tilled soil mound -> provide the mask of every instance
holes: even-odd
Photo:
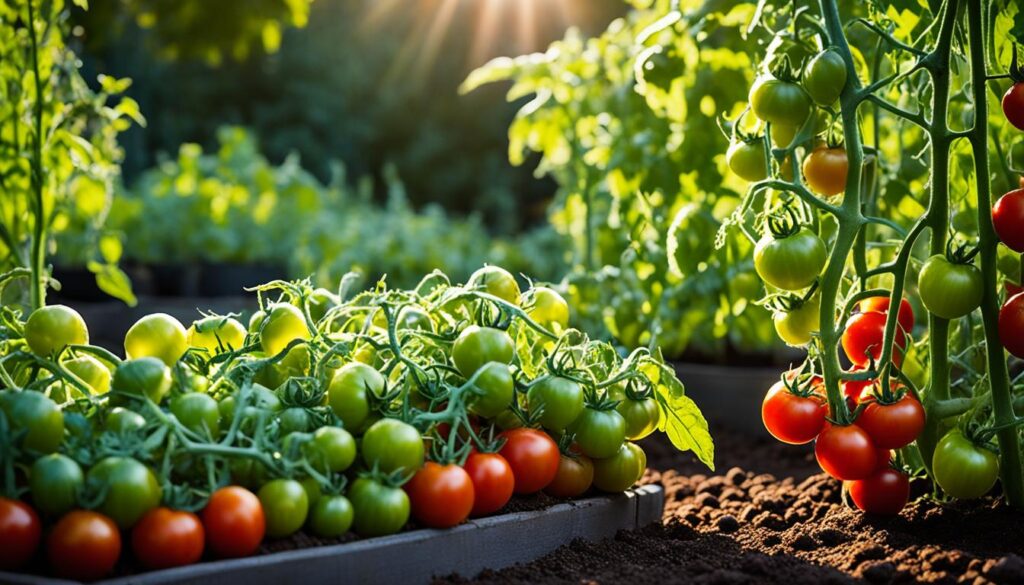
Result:
[[[644,480],[662,484],[666,491],[665,523],[634,532],[621,532],[615,539],[598,543],[576,541],[533,563],[478,575],[472,583],[779,583],[794,585],[806,583],[1024,583],[1024,515],[992,499],[944,504],[924,499],[907,507],[898,518],[869,517],[843,504],[840,484],[819,472],[809,451],[716,429],[718,473],[708,473],[687,454],[676,453],[662,440],[645,443],[651,469]],[[453,576],[441,582],[467,582],[461,577]]]

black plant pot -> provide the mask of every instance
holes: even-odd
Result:
[[[249,288],[275,280],[287,278],[287,272],[283,266],[264,264],[240,264],[217,263],[213,264],[204,264],[201,268],[199,283],[199,295],[206,297],[240,296],[246,293],[244,289]]]
[[[54,265],[52,275],[61,285],[60,290],[51,292],[50,297],[54,300],[61,301],[65,300],[70,301],[98,302],[112,300],[110,296],[103,292],[96,283],[96,276],[84,266],[64,266]]]
[[[735,431],[752,436],[769,436],[761,421],[761,406],[765,393],[780,377],[786,367],[749,367],[712,365],[674,361],[673,365],[680,380],[684,383],[686,395],[694,400],[708,419],[716,421]]]
[[[198,296],[199,266],[190,264],[150,264],[147,266],[152,286],[152,294],[164,297],[175,297]]]

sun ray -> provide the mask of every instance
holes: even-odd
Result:
[[[497,36],[498,26],[501,21],[504,10],[504,0],[479,0],[477,9],[478,13],[471,50],[470,58],[473,66],[481,65],[492,56],[494,40]]]

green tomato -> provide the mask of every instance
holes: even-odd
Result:
[[[820,327],[820,299],[816,296],[807,302],[803,302],[797,307],[787,312],[780,311],[773,314],[773,322],[777,333],[782,340],[790,346],[799,347],[805,346],[812,340],[812,333],[819,331]]]
[[[399,318],[397,324],[398,329],[414,330],[434,332],[434,325],[428,313],[417,307],[411,305],[402,308],[399,314]]]
[[[124,457],[109,457],[102,460],[90,469],[87,475],[87,482],[99,489],[104,490],[106,494],[98,510],[112,519],[122,529],[129,529],[147,512],[160,504],[162,496],[162,489],[152,471],[141,463],[133,459]]]
[[[523,296],[522,305],[525,309],[528,317],[546,328],[559,332],[568,328],[570,313],[567,301],[556,291],[547,287],[538,286],[527,291]]]
[[[804,89],[817,104],[824,107],[832,106],[839,98],[847,82],[848,73],[846,65],[841,55],[833,48],[820,53],[811,60],[806,67],[802,81]]]
[[[770,285],[783,290],[794,291],[801,290],[811,285],[824,267],[827,257],[827,251],[824,243],[820,237],[807,228],[802,228],[794,234],[780,239],[769,233],[756,244],[754,255],[755,269],[760,277]]]
[[[14,435],[24,432],[25,434],[20,446],[24,449],[44,454],[56,451],[62,442],[64,433],[64,420],[62,412],[55,402],[40,392],[28,390],[6,391],[0,393],[0,409],[6,417],[8,424]]]
[[[313,432],[313,440],[306,444],[307,455],[319,469],[325,469],[330,472],[342,472],[348,469],[355,460],[357,451],[354,438],[348,431],[337,427],[322,427]]]
[[[171,372],[164,362],[155,357],[143,357],[122,362],[115,371],[112,382],[112,389],[117,392],[139,396],[145,396],[155,403],[159,404],[169,391],[172,383]],[[114,396],[114,402],[123,403],[123,398]]]
[[[626,438],[633,441],[642,439],[648,436],[656,430],[661,418],[661,412],[657,401],[652,398],[640,400],[633,400],[625,398],[617,405],[616,409],[625,420]]]
[[[64,455],[54,453],[37,459],[31,467],[29,484],[33,505],[44,514],[56,518],[77,507],[78,494],[84,484],[84,474],[78,463]]]
[[[89,339],[87,327],[81,315],[75,310],[63,305],[52,305],[37,309],[30,314],[24,329],[25,339],[33,353],[42,357],[49,357],[60,351],[68,345],[83,345],[88,343]]]
[[[540,418],[540,424],[546,429],[553,431],[561,431],[570,425],[584,411],[584,393],[582,387],[576,382],[566,378],[555,376],[546,376],[532,384],[527,394],[529,409],[533,412],[543,409]]]
[[[410,513],[410,502],[407,494],[400,488],[389,487],[369,478],[358,478],[350,488],[348,494],[353,510],[354,516],[353,528],[356,533],[365,537],[389,535],[399,532],[408,521]]]
[[[477,376],[474,386],[474,390],[480,392],[471,396],[467,402],[468,408],[472,413],[485,418],[494,418],[508,409],[513,400],[515,391],[511,370],[506,364],[494,362],[486,363]]]
[[[307,432],[310,428],[312,424],[311,416],[305,408],[297,406],[285,408],[278,416],[281,434],[284,435],[295,432]]]
[[[311,359],[308,345],[299,345],[289,350],[278,362],[264,365],[257,373],[253,380],[269,388],[278,388],[287,382],[289,378],[309,375],[311,364]]]
[[[148,357],[154,357],[159,359],[168,366],[173,366],[184,354],[188,350],[187,333],[183,325],[176,319],[168,314],[157,313],[143,317],[132,326],[125,335],[124,345],[126,354],[129,359]]]
[[[293,305],[285,303],[279,303],[269,307],[269,313],[261,326],[260,335],[260,343],[265,353],[269,356],[275,356],[285,349],[291,342],[297,339],[310,340],[310,333],[303,315],[301,311]]]
[[[576,443],[584,455],[598,459],[611,457],[616,454],[625,441],[626,431],[626,422],[623,416],[615,410],[599,410],[586,407],[576,420],[571,424],[570,431],[574,434]]]
[[[340,300],[338,296],[324,288],[317,288],[310,295],[308,301],[309,313],[314,322],[319,322],[333,308],[340,304]]]
[[[646,467],[646,457],[642,450],[633,443],[625,442],[612,457],[594,460],[594,476],[593,485],[602,491],[611,492],[622,492],[629,488],[640,479]]]
[[[773,125],[781,125],[800,128],[810,115],[813,107],[811,98],[805,90],[798,84],[769,77],[763,77],[756,80],[750,91],[749,99],[752,110],[758,118]]]
[[[928,258],[919,275],[918,283],[920,298],[927,309],[936,316],[946,319],[955,319],[966,316],[980,306],[984,291],[984,283],[981,271],[974,264],[952,263],[941,253]]]
[[[110,370],[97,359],[91,356],[85,355],[65,361],[62,364],[68,371],[76,376],[87,386],[91,389],[92,394],[104,394],[110,390],[112,376]]]
[[[385,387],[384,377],[375,369],[365,364],[358,362],[352,362],[339,369],[334,375],[328,387],[328,401],[333,411],[343,423],[344,427],[354,432],[362,428],[370,414],[370,408],[369,393],[379,397],[383,395]]]
[[[307,477],[300,480],[299,481],[307,495],[308,502],[311,516],[313,510],[323,495],[321,491],[321,485],[314,477]]]
[[[262,486],[257,494],[263,508],[266,524],[266,535],[275,538],[280,538],[288,536],[298,531],[306,521],[309,508],[308,497],[306,491],[298,481],[289,479],[275,479]]]
[[[195,392],[181,395],[171,400],[169,409],[185,427],[203,437],[214,439],[218,438],[220,433],[220,419],[219,406],[216,400],[206,394]]]
[[[137,431],[145,426],[146,422],[145,418],[139,414],[131,410],[121,407],[114,407],[107,415],[104,425],[104,429],[108,432],[118,434],[123,434]]]
[[[726,153],[726,162],[732,172],[747,181],[754,182],[764,180],[768,175],[764,141],[760,138],[756,138],[749,141],[737,141],[732,143]]]
[[[253,408],[267,411],[271,413],[276,413],[282,411],[282,405],[279,398],[273,391],[258,383],[254,383],[251,388],[251,393],[248,400],[249,408]],[[236,396],[227,396],[220,401],[218,408],[221,418],[225,424],[230,425],[234,418],[237,404]]]
[[[219,316],[210,316],[193,322],[187,332],[188,344],[192,347],[206,350],[211,357],[227,351],[232,351],[240,349],[244,346],[247,330],[239,321],[231,317]]]
[[[309,519],[309,528],[316,535],[323,538],[335,538],[343,535],[351,528],[354,518],[353,506],[348,499],[340,495],[323,496],[313,507]]]
[[[452,358],[458,370],[467,378],[471,377],[476,371],[489,362],[496,362],[504,364],[511,364],[514,357],[514,344],[508,333],[499,329],[471,325],[463,330],[453,345]]]
[[[974,443],[959,430],[955,429],[947,433],[938,443],[933,454],[932,471],[936,481],[947,494],[959,499],[969,499],[978,498],[989,492],[995,484],[999,474],[999,460],[995,453]]]
[[[249,320],[247,328],[249,333],[258,335],[266,318],[266,312],[262,310],[258,310],[252,314]]]
[[[397,419],[385,418],[378,421],[368,428],[364,434],[361,447],[363,459],[368,467],[389,474],[401,468],[407,476],[413,474],[422,466],[424,459],[424,443],[419,431],[414,427]]]
[[[508,302],[514,305],[518,305],[520,296],[520,289],[518,283],[513,275],[499,266],[486,266],[474,272],[467,283],[467,288],[478,289]]]

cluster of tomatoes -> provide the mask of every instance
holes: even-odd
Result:
[[[153,569],[254,554],[265,538],[283,538],[303,529],[321,537],[386,535],[409,524],[442,528],[501,511],[513,495],[544,491],[558,498],[575,498],[593,489],[619,493],[636,483],[646,467],[645,453],[633,442],[658,429],[666,407],[657,390],[673,371],[642,351],[624,359],[611,348],[568,328],[568,305],[555,290],[535,286],[522,295],[515,277],[498,267],[484,267],[463,287],[451,286],[441,274],[415,291],[366,292],[348,301],[304,283],[279,283],[262,288],[259,294],[279,293],[244,325],[232,316],[206,316],[186,328],[169,314],[146,315],[129,330],[124,341],[126,360],[90,344],[82,316],[66,306],[48,306],[32,312],[23,324],[9,308],[0,331],[0,481],[0,571],[24,568],[42,547],[55,575],[90,580],[108,574],[121,557],[123,537],[140,566]]]

